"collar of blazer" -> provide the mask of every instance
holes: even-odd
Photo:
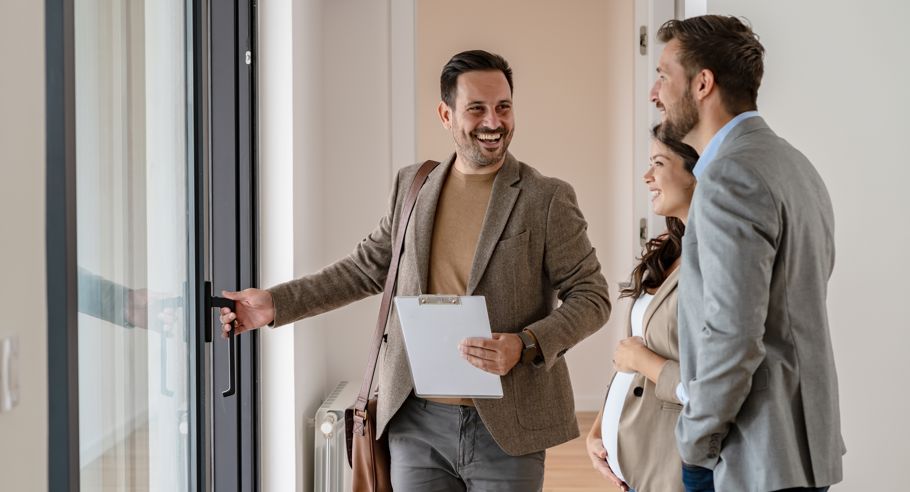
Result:
[[[472,295],[482,277],[491,256],[508,220],[520,192],[519,188],[515,186],[521,179],[519,162],[508,152],[505,161],[494,180],[490,201],[485,215],[483,228],[479,237],[468,282],[466,295]],[[413,216],[406,235],[406,246],[415,251],[419,276],[418,280],[420,292],[426,293],[428,288],[427,282],[430,252],[435,214],[440,194],[455,159],[454,152],[436,168],[429,176],[417,199]]]
[[[677,287],[679,274],[681,266],[677,266],[664,281],[655,293],[653,298],[645,312],[643,317],[642,324],[643,328],[646,328],[657,309],[663,302]],[[631,336],[631,316],[627,316],[627,336]]]
[[[736,140],[743,136],[750,134],[756,131],[765,130],[770,130],[770,128],[761,116],[756,116],[744,120],[734,127],[719,146],[715,154],[714,161],[727,152],[736,145]]]

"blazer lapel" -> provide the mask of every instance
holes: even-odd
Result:
[[[652,317],[656,310],[668,295],[671,292],[675,289],[678,283],[678,277],[681,264],[668,276],[655,293],[654,297],[648,306],[643,317],[642,328],[647,327]]]
[[[507,154],[505,162],[499,171],[494,181],[490,199],[486,212],[482,228],[475,251],[467,287],[466,295],[472,295],[484,273],[489,261],[505,227],[520,192],[519,188],[512,186],[520,180],[520,167],[518,162],[511,154]]]
[[[422,295],[428,292],[428,273],[430,253],[435,215],[441,191],[455,158],[454,153],[446,160],[441,162],[439,166],[431,172],[419,194],[408,229],[405,242],[405,249],[410,249],[415,252],[415,257],[417,262],[419,291]]]

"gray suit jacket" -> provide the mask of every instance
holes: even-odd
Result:
[[[466,294],[485,295],[493,332],[516,332],[529,327],[537,337],[546,363],[539,367],[518,364],[502,380],[504,396],[501,400],[475,399],[476,408],[497,443],[509,454],[521,455],[551,447],[578,436],[573,394],[563,354],[570,348],[605,324],[610,312],[607,285],[586,232],[586,225],[570,184],[543,175],[509,155],[496,177],[470,273]],[[404,195],[420,165],[403,168],[397,175],[388,211],[375,230],[357,246],[352,254],[318,272],[270,289],[276,306],[276,326],[331,310],[381,291],[391,258],[392,231],[397,230]],[[427,292],[427,276],[435,212],[441,190],[455,155],[433,170],[419,195],[406,234],[397,287],[397,295],[416,295]],[[380,435],[413,388],[413,384],[397,315],[393,310],[387,328],[387,341],[380,371],[377,425]],[[364,337],[370,333],[371,320],[364,320]]]
[[[681,457],[688,463],[714,469],[717,491],[768,491],[793,487],[824,486],[841,481],[844,448],[841,434],[837,379],[826,310],[827,284],[834,265],[834,219],[829,195],[820,176],[806,157],[773,133],[759,116],[742,121],[723,141],[715,159],[699,179],[683,241],[683,259],[679,290],[680,377],[691,399],[682,412],[676,431]]]

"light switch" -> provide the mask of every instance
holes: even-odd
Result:
[[[0,339],[0,413],[10,411],[19,403],[19,386],[18,363],[19,344],[17,336],[11,336]]]

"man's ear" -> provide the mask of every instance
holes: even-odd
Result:
[[[441,101],[438,106],[437,111],[441,122],[446,129],[451,129],[452,124],[451,120],[452,116],[452,111],[447,104],[443,101]]]
[[[693,83],[692,92],[695,99],[701,101],[708,97],[716,88],[714,76],[713,72],[708,69],[701,69],[693,79]]]

